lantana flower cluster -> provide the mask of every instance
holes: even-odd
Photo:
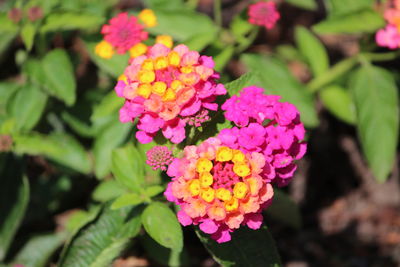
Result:
[[[145,53],[132,59],[130,65],[126,68],[123,76],[118,82],[115,89],[118,96],[126,99],[125,104],[120,110],[120,122],[131,122],[138,118],[136,137],[142,143],[150,143],[159,131],[173,143],[181,143],[186,138],[185,125],[192,120],[194,124],[205,121],[200,119],[206,117],[210,110],[215,111],[219,108],[215,101],[217,96],[227,94],[224,85],[215,83],[219,76],[214,70],[214,63],[211,57],[201,55],[195,51],[190,51],[186,45],[179,45],[172,49],[159,43],[147,49]]]
[[[261,226],[263,218],[260,211],[267,206],[273,196],[273,187],[261,176],[265,162],[265,157],[259,152],[247,153],[224,146],[219,138],[209,138],[198,146],[187,146],[184,150],[184,157],[175,159],[169,167],[167,173],[172,179],[167,188],[165,195],[168,200],[177,204],[181,209],[177,214],[179,222],[185,226],[193,224],[199,225],[200,230],[208,234],[219,243],[226,242],[231,239],[230,233],[242,225],[246,225],[253,229],[257,229]]]
[[[95,53],[101,57],[108,59],[112,57],[114,53],[123,54],[129,51],[130,53],[134,46],[148,39],[148,32],[144,31],[145,27],[154,27],[157,23],[156,17],[153,11],[149,9],[144,9],[139,13],[138,18],[125,12],[120,13],[116,16],[110,19],[109,24],[103,25],[101,32],[104,36],[102,41],[95,47]]]
[[[256,3],[249,6],[248,11],[248,17],[249,17],[248,21],[252,24],[260,26],[264,26],[267,29],[272,29],[280,18],[280,14],[277,9],[275,2],[270,1],[266,2],[264,1],[260,1]]]
[[[287,102],[279,102],[280,96],[272,95],[265,95],[262,88],[251,86],[243,89],[239,96],[234,96],[227,100],[222,106],[222,110],[226,111],[225,118],[233,122],[236,126],[229,129],[224,129],[219,133],[218,137],[224,145],[250,153],[255,152],[262,153],[265,157],[266,161],[263,173],[268,180],[276,183],[280,186],[284,186],[288,184],[294,173],[297,167],[295,161],[303,157],[306,151],[306,143],[301,141],[304,139],[305,131],[303,123],[300,120],[300,114],[295,106]]]
[[[183,157],[174,159],[168,169],[167,173],[172,179],[167,188],[165,195],[169,201],[176,203],[181,208],[177,216],[182,225],[199,225],[200,230],[208,234],[219,243],[226,242],[231,239],[230,233],[242,225],[246,225],[252,229],[257,229],[261,226],[263,219],[261,212],[271,203],[273,196],[272,182],[282,186],[288,184],[296,168],[295,160],[302,158],[306,150],[306,143],[302,141],[304,137],[304,127],[300,120],[299,113],[291,103],[279,102],[280,97],[263,93],[264,89],[253,86],[243,89],[239,96],[233,96],[222,105],[226,119],[232,121],[236,126],[222,130],[215,138],[210,138],[197,146],[185,146]]]
[[[386,27],[379,30],[376,34],[376,41],[379,46],[386,47],[390,49],[396,49],[400,48],[400,0],[390,0],[384,13],[384,17],[387,23]]]

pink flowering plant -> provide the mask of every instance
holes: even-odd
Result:
[[[398,151],[399,133],[398,60],[400,56],[400,0],[371,1],[367,0],[250,0],[223,0],[204,1],[190,0],[92,1],[31,0],[3,2],[0,17],[0,199],[0,266],[272,266],[300,265],[321,266],[343,266],[353,261],[388,266],[398,266],[399,220]]]

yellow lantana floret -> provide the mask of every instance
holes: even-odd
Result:
[[[225,208],[227,212],[228,210],[228,212],[237,210],[237,209],[239,205],[238,199],[234,197],[229,201],[225,202]]]
[[[168,58],[169,64],[175,67],[179,66],[181,58],[179,54],[175,51],[173,51],[168,54]]]
[[[235,173],[236,174],[241,177],[245,177],[251,174],[250,169],[248,165],[247,164],[239,163],[238,164],[234,164],[233,170]]]
[[[144,60],[141,66],[142,70],[153,71],[154,69],[154,64],[152,59],[148,59]]]
[[[182,67],[180,70],[182,74],[183,73],[187,74],[193,72],[194,68],[191,66],[184,66],[186,67]]]
[[[150,83],[154,81],[155,79],[155,73],[153,71],[141,70],[138,75],[138,80],[142,83]]]
[[[207,202],[212,202],[214,200],[215,196],[215,190],[211,188],[206,188],[208,189],[203,189],[201,192],[201,198]]]
[[[147,99],[150,95],[152,91],[152,86],[149,84],[140,84],[137,89],[137,91],[136,91],[138,95],[143,97]]]
[[[143,55],[147,52],[148,49],[146,45],[142,43],[138,43],[131,48],[129,50],[130,57],[133,58]]]
[[[104,40],[102,41],[96,45],[95,50],[95,54],[102,58],[106,59],[110,59],[114,54],[114,50],[111,44]]]
[[[154,13],[151,9],[145,9],[141,11],[138,16],[141,21],[148,27],[153,27],[157,25],[157,19]]]
[[[239,150],[233,150],[233,154],[232,161],[235,163],[244,163],[246,162],[246,158],[244,154],[244,153]]]
[[[166,102],[170,101],[174,101],[176,98],[176,93],[170,88],[168,88],[162,98],[162,101]]]
[[[168,67],[168,61],[167,57],[158,57],[155,61],[155,62],[154,66],[156,70],[164,69],[164,68]]]
[[[206,188],[212,185],[213,183],[213,176],[208,172],[205,172],[201,173],[199,177],[200,183],[203,188]]]
[[[249,189],[247,185],[246,184],[242,182],[239,182],[235,184],[233,191],[235,197],[239,199],[241,199],[245,198],[247,193]]]
[[[167,88],[167,86],[165,82],[158,81],[154,83],[152,87],[152,91],[156,94],[161,95],[159,96],[163,96]]]
[[[162,44],[167,47],[170,48],[172,48],[173,44],[173,40],[171,36],[167,35],[158,35],[156,38],[156,43],[158,44]]]
[[[221,200],[223,201],[227,201],[231,200],[232,196],[231,192],[228,190],[224,188],[218,188],[216,191],[216,197]]]
[[[189,190],[192,196],[198,196],[200,193],[201,189],[200,185],[200,181],[197,179],[190,181],[189,186]]]
[[[185,86],[183,84],[181,81],[177,80],[173,80],[170,86],[174,91],[177,91]]]
[[[199,158],[196,164],[196,169],[198,173],[206,172],[210,172],[213,166],[212,162],[209,159],[205,158]]]
[[[216,156],[216,160],[220,162],[226,162],[232,160],[233,154],[233,150],[227,147],[223,146],[217,150]]]
[[[123,82],[128,83],[127,76],[124,74],[122,74],[118,77],[118,81],[125,81]]]

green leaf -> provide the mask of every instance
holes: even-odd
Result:
[[[291,199],[289,195],[278,189],[274,189],[274,198],[271,206],[266,209],[266,213],[275,219],[291,227],[296,229],[300,229],[302,222],[300,210],[297,204]]]
[[[321,22],[313,26],[313,30],[318,33],[322,34],[341,33],[373,33],[377,30],[385,25],[385,22],[381,15],[371,9],[365,9],[353,13],[347,14],[340,16],[335,16]]]
[[[312,73],[316,76],[318,76],[328,70],[329,66],[329,60],[326,49],[320,41],[308,30],[304,27],[299,26],[295,28],[295,37],[296,43],[300,51],[303,55],[307,61],[311,68]]]
[[[398,92],[393,76],[385,69],[366,64],[357,70],[350,85],[352,91],[357,113],[357,127],[364,153],[374,175],[379,182],[384,182],[392,169],[394,164],[396,148],[398,143],[399,119]]]
[[[28,180],[24,174],[23,176],[23,165],[22,161],[15,159],[10,155],[0,154],[0,173],[1,177],[0,198],[0,217],[0,261],[4,260],[10,245],[14,238],[14,236],[22,221],[29,201],[29,185]]]
[[[66,236],[65,232],[60,232],[56,234],[45,234],[37,236],[32,237],[24,246],[18,253],[13,260],[14,265],[16,264],[20,264],[27,267],[39,267],[46,266],[50,258],[54,253],[62,244],[65,240]]]
[[[230,96],[236,95],[240,92],[239,91],[246,87],[254,85],[258,82],[258,73],[252,72],[251,71],[241,76],[237,79],[226,84],[225,87],[228,92]]]
[[[7,51],[7,49],[10,45],[17,35],[17,32],[1,32],[0,30],[0,59],[3,58],[3,54]]]
[[[95,134],[94,128],[90,126],[84,122],[67,112],[62,112],[61,116],[65,123],[73,130],[78,134],[81,136],[89,138],[94,136]]]
[[[8,82],[4,82],[0,83],[0,119],[4,116],[8,115],[10,107],[9,107],[12,102],[14,94],[18,91],[20,87],[21,86],[16,83]]]
[[[113,210],[114,210],[129,206],[135,206],[143,202],[143,200],[139,194],[133,193],[128,193],[130,194],[125,194],[119,197],[112,203],[111,208]]]
[[[16,24],[8,18],[8,14],[6,12],[2,12],[0,15],[0,32],[18,32],[19,26]]]
[[[344,14],[354,13],[360,10],[367,8],[371,8],[375,2],[375,0],[357,0],[347,1],[346,4],[343,4],[343,0],[325,0],[325,4],[327,8],[329,11],[329,16],[340,16]]]
[[[148,8],[153,9],[173,10],[184,8],[185,6],[183,2],[183,0],[144,0],[142,1]]]
[[[27,50],[29,51],[31,50],[33,45],[34,39],[36,32],[36,28],[33,24],[29,23],[28,23],[24,25],[21,30],[21,37]]]
[[[94,155],[95,159],[95,174],[97,178],[102,178],[110,173],[111,165],[112,151],[126,140],[132,128],[132,124],[128,123],[124,124],[119,122],[115,115],[115,120],[114,120],[100,131],[95,140],[93,150]]]
[[[285,0],[289,3],[298,7],[309,10],[316,10],[318,6],[315,0]]]
[[[253,29],[254,25],[249,23],[248,20],[248,16],[246,12],[241,12],[234,17],[230,25],[230,28],[233,35],[237,38],[245,38],[246,35]]]
[[[319,93],[319,96],[325,108],[329,110],[334,116],[343,121],[350,124],[356,124],[356,115],[355,106],[351,97],[349,91],[337,85],[332,85],[322,89]]]
[[[183,246],[183,236],[182,229],[180,225],[174,212],[166,205],[162,203],[158,202],[154,202],[147,206],[142,215],[142,222],[145,229],[148,234],[156,241],[163,246],[177,251],[181,251]]]
[[[123,106],[125,99],[117,96],[114,90],[113,90],[109,92],[109,93],[105,95],[99,104],[95,106],[91,117],[91,121],[94,123],[97,119],[99,119],[110,116],[110,115],[114,115],[116,110],[118,110]]]
[[[233,56],[235,51],[234,46],[231,45],[224,48],[218,55],[214,56],[215,68],[213,68],[217,71],[222,71]]]
[[[91,162],[89,157],[85,150],[79,142],[70,135],[59,133],[55,133],[48,135],[43,135],[36,133],[32,133],[28,135],[19,135],[13,136],[15,144],[14,152],[34,155],[41,155],[82,173],[89,173],[91,169]]]
[[[126,193],[126,189],[122,187],[119,183],[114,180],[108,180],[100,183],[94,190],[92,194],[92,199],[96,201],[103,202],[105,202],[113,199],[125,193]]]
[[[166,189],[162,186],[158,185],[152,185],[154,186],[150,186],[146,188],[144,194],[149,197],[153,197],[159,194],[165,190]]]
[[[94,220],[82,227],[67,245],[65,246],[58,265],[56,266],[65,267],[92,267],[111,266],[112,260],[118,256],[126,247],[129,243],[130,238],[135,237],[139,232],[141,223],[138,208],[125,208],[113,211],[107,206],[102,209]]]
[[[0,15],[0,58],[2,58],[3,54],[17,35],[19,30],[19,27],[11,21],[8,17],[6,12],[2,12]]]
[[[210,35],[216,34],[217,30],[216,26],[208,16],[197,12],[185,9],[166,10],[160,9],[154,9],[155,14],[157,18],[158,22],[157,26],[152,28],[147,29],[150,33],[155,34],[165,34],[170,35],[176,40],[181,41],[185,41],[195,36],[208,33]]]
[[[115,78],[119,77],[123,73],[125,69],[128,65],[129,55],[128,53],[122,55],[116,54],[110,59],[104,59],[96,55],[94,51],[95,51],[95,46],[98,44],[95,42],[84,41],[85,47],[92,61],[102,70],[109,74]]]
[[[273,94],[282,96],[282,101],[287,101],[295,105],[299,109],[302,120],[307,127],[315,127],[319,123],[313,101],[312,95],[308,93],[306,88],[294,78],[282,61],[272,57],[265,57],[253,54],[245,54],[241,57],[241,61],[244,62],[248,70],[258,74],[258,81],[253,84],[254,85],[264,87],[266,94]]]
[[[94,14],[85,13],[79,12],[67,12],[57,13],[53,12],[48,15],[44,23],[40,29],[40,33],[45,33],[63,30],[94,30],[100,26],[104,21],[104,17],[98,16]]]
[[[242,227],[236,230],[232,235],[231,241],[219,244],[208,235],[198,230],[195,230],[200,240],[218,263],[225,267],[237,266],[256,267],[260,266],[269,267],[277,267],[281,266],[279,255],[275,246],[274,241],[266,227],[265,226],[258,230],[252,230],[246,227]]]
[[[119,183],[134,192],[138,193],[143,190],[144,180],[144,171],[141,156],[138,150],[132,145],[130,144],[122,148],[115,149],[112,153],[112,165],[111,170],[114,176]]]
[[[145,250],[147,255],[155,261],[163,266],[177,267],[184,266],[190,266],[189,256],[184,246],[182,251],[171,250],[160,245],[147,235],[144,235],[141,240],[141,244],[142,244]]]
[[[97,215],[99,208],[96,206],[92,206],[91,210],[89,211],[81,210],[77,210],[72,213],[68,218],[66,223],[65,224],[65,229],[70,233],[75,233],[82,227],[86,224],[93,220]]]
[[[281,59],[288,61],[305,61],[304,57],[300,53],[294,46],[288,44],[284,44],[276,47],[276,52]]]
[[[36,125],[40,119],[42,115],[47,102],[47,95],[40,90],[36,85],[30,84],[32,85],[27,84],[20,89],[17,93],[12,103],[11,110],[12,115],[16,120],[16,126],[18,130],[29,131]]]
[[[73,70],[72,64],[65,50],[59,49],[55,49],[46,54],[42,61],[42,65],[46,78],[46,82],[45,86],[49,92],[51,94],[63,101],[69,106],[74,105],[76,98],[76,83]]]
[[[214,41],[215,41],[216,37],[216,31],[213,35],[213,33],[200,33],[202,34],[195,35],[186,40],[185,40],[184,44],[188,46],[190,50],[201,51]]]

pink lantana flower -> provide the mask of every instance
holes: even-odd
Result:
[[[101,32],[104,36],[104,40],[111,44],[116,50],[118,54],[123,54],[135,45],[148,38],[148,33],[143,30],[144,26],[138,22],[138,19],[134,16],[130,16],[125,12],[123,13],[119,13],[117,16],[110,19],[109,23],[102,26]]]
[[[168,166],[172,163],[174,156],[173,158],[172,152],[168,147],[164,146],[155,146],[146,152],[146,158],[147,156],[146,164],[147,164],[152,167],[153,170],[161,169],[162,171],[166,171]]]
[[[180,210],[177,215],[178,219],[182,225],[186,226],[191,224],[198,225],[200,230],[209,235],[219,243],[230,241],[232,232],[244,225],[252,229],[260,229],[263,219],[261,211],[271,203],[274,194],[273,189],[267,178],[263,174],[263,170],[266,160],[263,154],[256,152],[246,153],[222,144],[218,138],[210,138],[197,146],[187,146],[184,150],[183,158],[176,158],[169,167],[167,173],[172,179],[164,194],[168,200],[180,206]]]
[[[386,47],[393,50],[400,47],[400,0],[389,0],[385,5],[384,18],[387,22],[385,28],[379,30],[376,34],[375,38],[377,45],[382,47]]]
[[[265,158],[265,162],[263,170],[263,174],[269,182],[273,182],[281,186],[287,185],[291,179],[297,167],[295,161],[300,159],[304,156],[307,146],[303,140],[305,132],[304,126],[300,120],[300,114],[295,106],[286,102],[279,102],[280,97],[278,96],[264,94],[264,89],[258,87],[253,86],[242,89],[239,96],[234,96],[227,100],[221,107],[225,112],[225,118],[235,123],[237,127],[222,130],[219,134],[218,137],[222,144],[246,153],[258,152],[263,154]]]
[[[227,94],[223,84],[217,84],[215,80],[219,78],[219,74],[214,71],[214,63],[211,57],[201,56],[198,52],[192,51],[185,45],[178,45],[172,50],[162,44],[156,44],[148,49],[146,54],[133,58],[129,66],[125,69],[124,78],[119,81],[115,88],[117,95],[126,99],[124,106],[120,110],[120,122],[131,122],[138,118],[136,138],[142,143],[151,142],[157,133],[161,131],[164,137],[175,143],[181,143],[186,137],[185,129],[186,123],[197,127],[209,119],[208,112],[217,110],[218,106],[215,102],[217,96]]]
[[[376,37],[376,41],[378,45],[383,47],[387,47],[390,49],[396,49],[400,47],[400,33],[397,28],[396,26],[389,24],[383,29],[381,29],[377,32]]]
[[[277,10],[275,2],[270,1],[268,2],[261,1],[254,4],[250,5],[248,10],[249,22],[252,24],[260,26],[264,26],[266,29],[270,29],[274,27],[277,21],[279,20],[280,16],[279,12]]]

